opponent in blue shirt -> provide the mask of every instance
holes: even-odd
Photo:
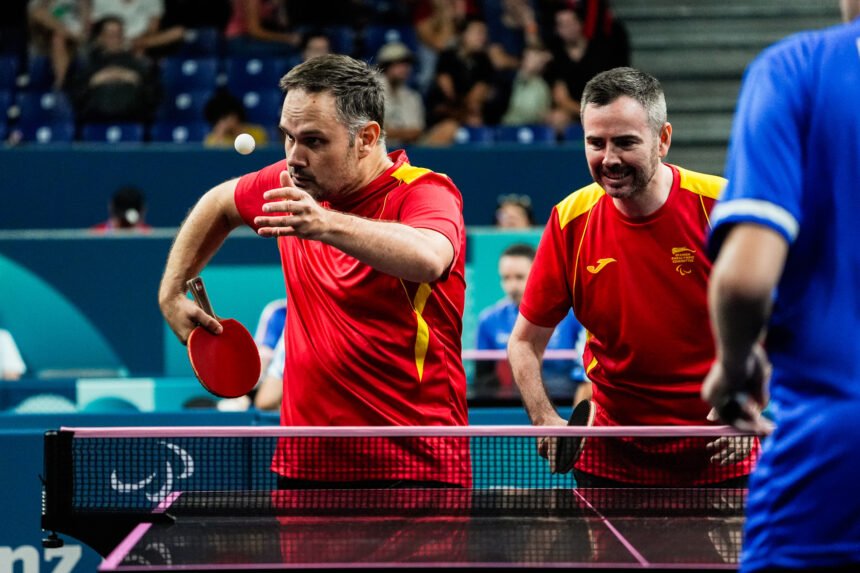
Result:
[[[860,496],[856,484],[860,471],[860,259],[860,49],[860,0],[841,0],[845,24],[822,31],[799,34],[766,50],[748,69],[741,92],[730,144],[725,195],[712,214],[712,250],[719,253],[711,274],[710,295],[712,320],[718,345],[717,360],[703,387],[703,396],[718,409],[722,418],[738,427],[768,433],[771,429],[758,413],[766,398],[768,358],[772,364],[771,403],[776,425],[752,477],[740,570],[747,572],[773,568],[818,570],[832,567],[860,569]],[[766,354],[758,342],[764,335]]]
[[[476,346],[477,350],[506,350],[509,338],[518,315],[518,310],[530,269],[535,256],[535,248],[529,244],[517,243],[506,248],[499,259],[499,272],[502,288],[506,296],[495,304],[483,310],[479,316]],[[553,397],[568,399],[575,395],[578,399],[589,388],[582,383],[586,379],[580,360],[545,360],[543,366],[543,379]],[[511,370],[505,360],[494,369],[492,363],[480,362],[476,365],[475,387],[481,395],[499,387],[514,391]],[[568,350],[581,349],[580,339],[584,336],[584,330],[571,312],[555,329],[547,346],[549,350]]]

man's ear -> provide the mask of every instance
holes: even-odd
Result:
[[[376,146],[379,140],[381,133],[381,127],[378,122],[371,121],[366,124],[358,131],[356,139],[358,153],[359,157],[363,157],[369,154]]]

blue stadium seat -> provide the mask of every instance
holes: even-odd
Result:
[[[52,65],[48,56],[30,56],[26,71],[28,79],[26,85],[27,91],[40,92],[49,91],[53,88],[54,77]]]
[[[175,122],[191,122],[204,121],[204,115],[203,113],[206,102],[211,98],[213,92],[211,90],[200,90],[174,93],[165,95],[157,111],[157,116],[158,120],[169,120]]]
[[[366,28],[364,34],[364,49],[362,57],[369,61],[374,62],[379,49],[385,44],[393,42],[399,42],[407,45],[414,54],[417,53],[419,42],[414,28],[406,26],[391,26],[371,25]]]
[[[211,57],[220,55],[221,49],[221,39],[218,29],[214,28],[191,28],[186,30],[180,47],[178,53],[178,57],[190,58]]]
[[[7,120],[7,115],[9,108],[13,102],[13,95],[11,91],[0,89],[0,123],[5,123]]]
[[[216,87],[218,71],[218,61],[214,58],[165,58],[161,65],[162,80],[165,90],[169,94],[199,90],[210,90]]]
[[[7,56],[0,56],[0,90],[13,90],[16,86],[19,67],[19,63],[17,57]]]
[[[21,141],[40,144],[63,143],[68,143],[74,140],[75,127],[73,121],[69,120],[61,121],[53,122],[37,122],[39,121],[19,123],[16,127],[14,131],[20,133]]]
[[[524,144],[545,143],[556,143],[556,135],[555,131],[552,127],[545,125],[523,125],[519,126],[499,126],[496,131],[496,142],[508,142]]]
[[[332,53],[352,55],[355,49],[355,33],[353,28],[348,26],[331,26],[324,30],[330,40],[331,48]]]
[[[582,126],[579,124],[574,124],[567,127],[564,131],[564,141],[569,142],[582,142],[584,138],[584,132]]]
[[[274,89],[278,87],[279,79],[289,70],[289,64],[285,58],[258,58],[232,57],[225,60],[225,67],[227,78],[227,87],[230,92],[239,96],[247,92]]]
[[[152,127],[150,131],[150,140],[154,142],[187,143],[199,143],[204,141],[209,131],[209,126],[205,123],[200,122],[184,123],[166,122],[156,122]]]
[[[82,140],[89,142],[120,143],[139,143],[143,141],[144,137],[144,125],[136,123],[118,123],[116,124],[87,124],[82,127]]]
[[[284,96],[280,90],[266,90],[257,92],[247,92],[241,95],[241,99],[246,111],[246,118],[249,122],[261,124],[266,126],[278,123],[280,117]]]
[[[461,126],[457,131],[454,139],[454,143],[459,145],[482,144],[492,144],[495,138],[494,129],[491,127],[481,126],[477,127],[473,126]]]
[[[67,96],[60,92],[19,92],[16,97],[16,105],[19,111],[18,120],[25,123],[32,123],[36,122],[51,123],[62,121],[70,121],[74,119],[74,110]]]

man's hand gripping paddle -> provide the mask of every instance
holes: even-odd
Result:
[[[567,473],[572,470],[583,450],[586,440],[586,436],[559,437],[556,445],[554,462],[555,473]],[[595,415],[595,405],[589,400],[582,400],[574,409],[568,421],[568,427],[577,426],[588,427],[593,424]]]
[[[195,374],[200,382],[210,393],[223,398],[235,398],[245,395],[253,389],[258,381],[261,369],[260,356],[254,339],[241,323],[233,319],[220,319],[215,314],[201,278],[197,277],[186,283],[198,305],[205,312],[220,322],[223,329],[221,334],[213,334],[201,326],[197,326],[191,333],[187,342],[188,355]]]

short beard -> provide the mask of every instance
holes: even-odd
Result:
[[[618,199],[629,199],[637,196],[643,194],[657,173],[661,163],[658,148],[655,144],[652,150],[649,165],[653,167],[648,171],[641,169],[633,169],[633,180],[630,187],[630,190],[620,195],[608,185],[604,186],[604,190],[612,197]],[[622,166],[620,170],[626,170],[626,167]]]

